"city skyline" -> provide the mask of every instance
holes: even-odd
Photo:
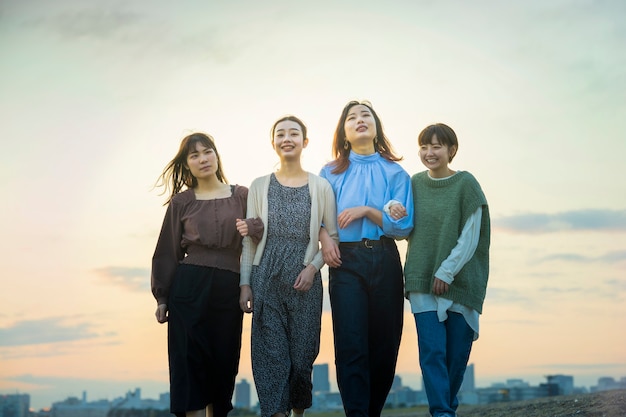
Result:
[[[308,127],[309,144],[303,153],[303,167],[316,174],[331,158],[332,136],[344,104],[353,99],[371,101],[396,152],[405,158],[399,163],[411,175],[424,170],[417,153],[417,135],[427,124],[442,122],[452,126],[459,138],[459,149],[450,168],[470,171],[480,183],[488,200],[492,223],[489,282],[478,338],[469,361],[475,364],[479,387],[514,376],[536,384],[549,374],[573,374],[578,384],[592,385],[598,377],[626,375],[624,322],[626,317],[626,197],[622,158],[626,153],[626,77],[626,2],[616,1],[530,0],[525,2],[400,0],[393,2],[362,0],[299,2],[272,0],[261,3],[250,0],[176,3],[163,0],[107,2],[25,0],[0,3],[0,111],[0,192],[3,196],[0,239],[0,393],[30,392],[37,402],[87,390],[96,397],[114,397],[121,387],[141,386],[146,396],[155,397],[168,385],[166,326],[155,321],[156,302],[150,292],[151,259],[164,214],[166,197],[153,185],[185,135],[196,130],[214,135],[229,182],[249,186],[253,179],[276,169],[278,160],[270,145],[269,131],[274,121],[288,112],[302,118]],[[419,380],[416,328],[407,301],[397,371],[408,385]],[[335,384],[332,327],[328,295],[325,291],[319,363],[329,363],[330,381]],[[239,377],[252,381],[250,353],[250,315],[245,316]],[[325,289],[328,285],[326,267],[322,271]],[[401,255],[407,242],[399,241]]]
[[[617,389],[601,385],[608,383],[607,379],[612,380],[614,384],[626,387],[626,376],[616,377],[607,376],[599,377],[595,385],[585,386],[576,384],[576,378],[572,375],[562,374],[558,375],[544,375],[544,381],[537,384],[571,379],[573,384],[563,395],[568,395],[579,389],[586,390],[590,392],[596,389]],[[232,401],[235,408],[254,408],[258,406],[258,399],[253,383],[244,378],[237,379]],[[508,387],[518,386],[526,384],[531,385],[528,381],[513,376],[502,381],[494,382],[487,386],[481,386],[475,383],[475,377],[474,364],[469,362],[461,392],[465,392],[489,388]],[[51,408],[55,403],[62,404],[71,399],[77,399],[83,404],[93,404],[108,401],[121,403],[124,398],[121,392],[110,398],[94,398],[90,397],[88,390],[83,390],[79,393],[51,401],[49,405],[42,407],[29,407],[35,411]],[[169,397],[169,391],[166,389],[153,398],[142,396],[143,389],[139,387],[128,387],[125,391],[125,396],[128,401],[129,397],[134,404],[139,404],[139,401],[147,401],[151,404],[161,404],[164,397]],[[409,388],[415,391],[422,391],[424,387],[407,384],[402,375],[396,374],[394,386],[399,379],[401,383],[399,388]],[[330,386],[328,393],[338,393],[336,386],[334,388],[329,376],[328,382]],[[21,393],[7,393],[3,395],[28,395],[32,403],[33,395],[27,392]],[[237,399],[237,395],[243,395],[245,401],[249,401],[248,405],[240,403]],[[321,364],[315,363],[315,367],[328,367],[329,364]]]

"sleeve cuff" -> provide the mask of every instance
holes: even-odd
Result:
[[[391,200],[385,204],[383,208],[383,211],[388,215],[390,215],[390,207],[395,204],[401,204],[401,202],[396,200]]]
[[[264,225],[261,219],[259,217],[255,218],[250,218],[244,219],[248,227],[248,235],[253,239],[254,243],[258,243],[262,239],[264,230]]]
[[[454,280],[454,278],[450,272],[441,267],[436,271],[435,277],[447,283],[447,284],[451,284]]]

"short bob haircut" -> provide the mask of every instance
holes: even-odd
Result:
[[[442,123],[437,123],[428,126],[421,131],[418,137],[418,145],[420,146],[428,144],[432,144],[433,137],[435,136],[440,144],[445,146],[449,149],[453,147],[455,148],[455,153],[448,158],[451,163],[458,150],[458,140],[456,134],[452,128]]]

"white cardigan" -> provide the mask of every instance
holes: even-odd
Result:
[[[310,239],[303,262],[304,265],[313,264],[319,271],[324,264],[319,242],[319,231],[323,225],[331,237],[338,243],[336,204],[334,193],[330,184],[327,180],[312,173],[308,173],[308,184],[311,201]],[[248,235],[243,240],[243,247],[240,274],[240,285],[250,285],[250,276],[253,265],[259,265],[267,239],[268,227],[268,193],[271,174],[253,180],[248,193],[246,217],[251,218],[261,217],[264,225],[263,237],[256,245]]]

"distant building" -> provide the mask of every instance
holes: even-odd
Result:
[[[83,392],[83,398],[69,397],[63,401],[53,403],[50,412],[50,417],[106,417],[111,407],[111,403],[107,400],[102,400],[90,403],[86,402],[86,396]]]
[[[135,391],[127,391],[126,395],[122,398],[118,398],[113,401],[113,409],[139,409],[144,408],[142,403],[141,396],[141,389],[136,387]]]
[[[242,379],[235,387],[235,408],[243,409],[248,410],[250,409],[251,401],[251,392],[250,385],[246,379]]]
[[[621,380],[617,381],[612,377],[602,377],[598,379],[598,385],[591,387],[591,392],[599,391],[603,391],[621,389],[626,389],[626,377],[622,377]]]
[[[328,364],[319,364],[317,365],[313,365],[312,381],[313,387],[313,392],[327,393],[330,392],[329,371]]]
[[[475,386],[475,381],[474,364],[469,364],[466,368],[463,381],[459,392],[468,392],[475,391],[476,387]]]
[[[0,396],[0,417],[29,417],[30,395],[26,394],[5,394]]]
[[[475,391],[477,394],[478,399],[477,404],[483,404],[501,402],[519,401],[549,396],[545,384],[542,386],[531,386],[527,383],[523,382],[520,383],[521,380],[510,380],[514,384],[494,384],[488,388],[480,388]]]
[[[506,387],[511,388],[522,388],[529,387],[529,383],[524,381],[521,379],[507,379],[505,385]]]
[[[340,394],[337,392],[314,392],[313,397],[313,404],[310,410],[321,411],[343,411],[343,406]]]
[[[400,390],[403,386],[401,377],[398,375],[394,375],[394,378],[392,384],[391,390]]]
[[[399,386],[399,387],[390,391],[386,400],[386,406],[394,408],[404,408],[419,405],[427,404],[426,396],[424,391],[416,391],[409,387],[405,386]]]
[[[115,410],[146,409],[162,410],[169,409],[169,393],[160,395],[159,400],[147,399],[142,401],[140,388],[136,388],[134,391],[127,391],[124,397],[119,397],[111,401],[105,399],[91,402],[87,402],[87,393],[83,392],[81,399],[74,397],[70,397],[63,401],[54,403],[53,404],[50,411],[50,417],[106,417],[111,412],[118,412]]]
[[[165,410],[169,410],[170,406],[170,392],[159,394],[158,400],[152,399],[141,399],[141,408],[144,409]]]
[[[546,375],[548,385],[549,384],[553,384],[558,387],[559,395],[570,395],[574,393],[574,377],[566,375]]]

